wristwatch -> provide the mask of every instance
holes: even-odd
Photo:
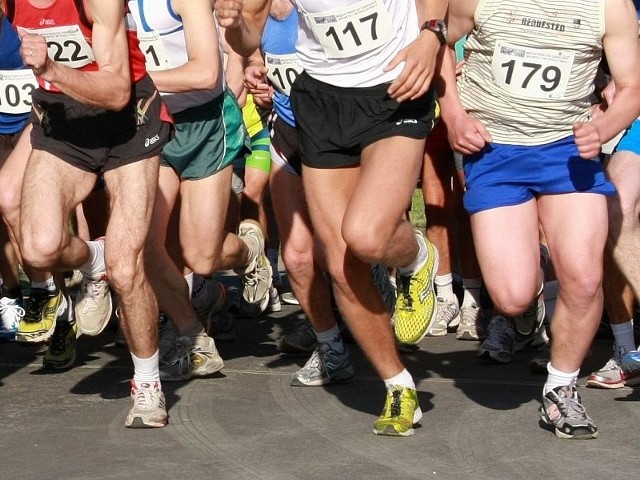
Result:
[[[447,42],[447,29],[446,25],[444,21],[440,19],[432,19],[425,22],[422,26],[420,30],[427,30],[431,31],[435,33],[439,41],[441,46],[445,45]]]

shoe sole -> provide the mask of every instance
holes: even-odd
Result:
[[[16,333],[15,340],[16,342],[25,343],[40,343],[48,341],[51,337],[55,328],[55,321],[53,327],[49,331],[30,334],[26,334]]]
[[[475,334],[470,330],[464,330],[460,331],[460,327],[456,334],[456,338],[457,340],[468,341],[478,341],[480,340],[480,336],[476,334]]]
[[[125,420],[125,428],[142,429],[157,428],[161,428],[165,427],[168,423],[168,418],[163,422],[145,422],[143,418],[139,416],[129,417]]]
[[[491,351],[482,349],[479,349],[477,356],[478,358],[490,363],[499,364],[507,364],[512,362],[512,358],[511,354],[508,358],[503,359],[495,357],[491,355]]]
[[[591,380],[586,380],[586,387],[592,388],[605,389],[617,389],[622,388],[626,385],[624,381],[613,383],[608,383],[604,381],[600,381],[595,379]]]
[[[299,301],[298,300],[293,294],[289,295],[286,294],[288,293],[285,293],[279,296],[282,303],[289,305],[300,305]]]
[[[338,376],[333,377],[329,378],[322,378],[318,380],[307,383],[302,382],[296,379],[295,374],[292,377],[290,384],[291,386],[304,387],[314,387],[348,382],[350,380],[355,376],[355,372],[352,368],[349,372],[345,372]]]
[[[571,434],[566,433],[556,427],[549,419],[544,411],[541,406],[540,415],[540,420],[545,427],[549,429],[554,431],[555,435],[559,438],[563,439],[578,440],[584,440],[595,439],[598,435],[598,431],[592,432],[585,428],[581,428],[577,429],[577,433]]]
[[[70,368],[74,365],[75,361],[75,355],[74,358],[69,361],[69,362],[63,364],[55,363],[57,362],[45,361],[43,359],[43,369],[48,370],[66,370]]]

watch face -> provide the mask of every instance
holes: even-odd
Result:
[[[422,29],[427,29],[434,32],[437,36],[442,46],[447,43],[447,30],[445,22],[442,20],[437,19],[433,19],[428,21],[423,25]]]

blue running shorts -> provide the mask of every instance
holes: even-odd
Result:
[[[616,151],[628,151],[640,156],[640,120],[635,120],[627,130],[624,134],[622,138],[616,148]]]
[[[558,194],[579,192],[612,195],[616,193],[614,186],[605,177],[602,165],[599,159],[586,160],[579,157],[578,151],[573,135],[557,141],[543,145],[525,146],[490,143],[482,151],[464,158],[464,168],[467,190],[464,196],[464,207],[471,214],[494,208],[517,205],[544,194]]]

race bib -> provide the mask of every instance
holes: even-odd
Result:
[[[520,97],[529,98],[552,98],[557,99],[564,98],[574,60],[574,53],[570,52],[517,46],[497,42],[494,51],[492,62],[492,72],[495,83],[505,90]]]
[[[267,77],[275,88],[286,95],[290,97],[291,88],[296,78],[303,72],[303,68],[300,63],[296,54],[278,55],[267,53],[265,55],[265,64],[268,69]]]
[[[149,32],[138,32],[137,34],[140,44],[140,48],[145,56],[146,69],[149,71],[157,71],[166,70],[172,68],[168,58],[162,41],[159,34],[153,30]]]
[[[23,69],[21,70],[0,70],[0,113],[13,114],[21,114],[28,113],[31,109],[32,104],[31,97],[32,93],[38,86],[35,75],[30,69]]]
[[[80,68],[95,61],[94,55],[90,46],[78,25],[53,27],[34,30],[29,30],[30,33],[41,35],[45,37],[47,42],[49,57],[53,60],[61,63],[71,68]]]
[[[343,8],[317,13],[306,13],[309,24],[317,40],[324,50],[327,58],[350,58],[368,52],[388,43],[393,37],[394,31],[390,14],[383,5],[381,0],[363,0]]]

